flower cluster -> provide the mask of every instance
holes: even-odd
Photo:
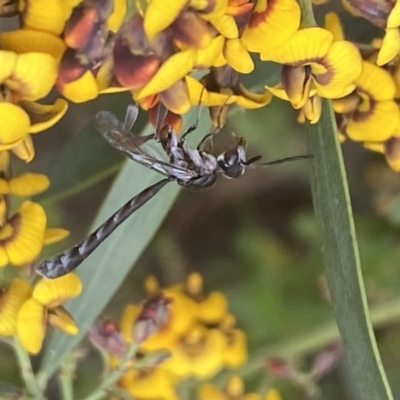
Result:
[[[380,27],[387,27],[385,36],[383,40],[375,40],[370,44],[357,44],[362,58],[362,71],[360,75],[355,81],[355,88],[350,93],[333,101],[333,107],[336,115],[338,130],[341,140],[350,139],[359,142],[363,142],[366,148],[383,153],[386,157],[388,164],[396,171],[400,171],[400,115],[398,101],[400,97],[399,87],[400,81],[398,56],[399,48],[395,46],[397,42],[393,34],[398,34],[398,28],[390,28],[396,17],[396,8],[391,6],[385,12],[379,13],[371,11],[384,2],[364,2],[350,1],[346,3],[356,15],[367,17],[371,22]],[[344,36],[343,30],[337,15],[332,13],[326,15],[326,28],[332,32],[336,40],[342,40]],[[386,7],[390,4],[385,2]]]
[[[243,380],[237,376],[233,376],[227,384],[225,389],[221,390],[212,384],[206,383],[201,386],[199,392],[199,400],[206,400],[210,399],[217,400],[233,400],[237,399],[244,400],[261,400],[263,399],[261,395],[255,393],[251,393],[245,394]],[[276,389],[271,389],[264,398],[266,400],[281,400],[281,396]]]
[[[67,300],[80,294],[82,288],[79,278],[73,274],[55,281],[40,280],[32,289],[30,282],[32,275],[32,266],[44,246],[54,243],[68,236],[68,230],[48,227],[46,213],[40,204],[28,200],[24,201],[17,212],[11,215],[12,203],[15,197],[28,197],[39,193],[47,189],[49,185],[49,181],[47,177],[41,174],[27,173],[11,178],[10,155],[6,150],[0,154],[1,165],[0,178],[0,202],[1,206],[0,229],[0,268],[4,268],[10,264],[19,268],[18,278],[13,279],[1,293],[0,298],[0,336],[13,336],[17,335],[25,349],[31,353],[36,354],[40,351],[45,334],[47,324],[61,328],[72,334],[77,333],[77,329],[72,319],[61,305]]]
[[[130,368],[119,381],[119,386],[138,399],[156,398],[163,399],[177,399],[175,391],[178,383],[189,378],[206,379],[214,376],[225,367],[236,368],[243,365],[247,358],[247,345],[245,333],[235,327],[235,319],[228,311],[227,299],[222,293],[214,292],[206,296],[202,292],[202,277],[195,272],[189,276],[185,285],[180,284],[161,290],[156,280],[152,277],[147,280],[147,291],[150,299],[143,305],[127,304],[120,322],[120,334],[113,324],[97,325],[92,329],[90,337],[95,344],[112,355],[112,364],[116,369],[120,364],[128,346],[137,346],[136,356]]]

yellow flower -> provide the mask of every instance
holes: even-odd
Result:
[[[310,97],[317,95],[324,98],[338,98],[347,95],[355,88],[354,81],[360,76],[362,68],[362,61],[358,49],[348,41],[334,41],[333,35],[327,30],[315,27],[300,30],[287,42],[279,48],[261,54],[261,58],[283,64],[281,82],[278,86],[267,88],[276,96],[289,100],[295,109],[301,109]]]
[[[22,17],[23,27],[33,29],[49,32],[58,35],[62,33],[65,23],[66,9],[64,3],[69,3],[62,0],[56,0],[49,2],[45,0],[26,0],[21,2],[20,11]]]
[[[183,294],[176,291],[166,289],[163,292],[165,297],[171,300],[169,306],[169,316],[164,326],[156,333],[148,338],[140,347],[145,351],[152,351],[165,348],[167,349],[173,347],[182,333],[187,331],[194,323],[196,318],[196,303]],[[133,342],[132,329],[134,324],[142,309],[142,305],[127,305],[121,319],[121,331],[127,344]]]
[[[395,172],[400,172],[400,118],[398,124],[394,132],[392,137],[382,142],[365,142],[364,145],[367,149],[384,154],[389,165]]]
[[[179,400],[176,391],[177,380],[169,371],[161,367],[141,371],[133,370],[126,373],[119,382],[118,385],[126,390],[137,400]]]
[[[29,201],[25,201],[22,205],[18,213],[8,220],[0,229],[0,269],[10,263],[16,266],[21,266],[34,260],[39,254],[43,246],[47,218],[44,210],[39,204]]]
[[[248,51],[266,54],[271,50],[279,47],[285,44],[295,33],[299,29],[300,23],[300,8],[298,4],[295,0],[281,0],[277,1],[257,0],[251,15],[249,22],[244,31],[241,37],[241,42]]]
[[[281,397],[279,392],[275,389],[271,389],[268,393],[266,399],[267,400],[281,400]]]
[[[34,156],[33,145],[29,134],[39,132],[53,125],[65,114],[68,105],[65,100],[58,99],[54,105],[41,105],[35,101],[47,95],[54,85],[57,75],[57,61],[52,55],[38,52],[23,52],[19,54],[13,51],[5,50],[0,50],[0,83],[3,88],[0,98],[0,150],[12,149],[15,153],[26,161],[31,161]],[[8,47],[12,48],[10,42]]]
[[[9,195],[7,194],[23,197],[27,197],[35,195],[44,191],[50,186],[50,182],[47,176],[42,174],[26,173],[21,175],[14,178],[8,179],[0,178],[0,195]]]
[[[261,400],[261,395],[253,393],[245,394],[244,391],[244,384],[242,379],[238,376],[233,376],[228,382],[226,388],[223,390],[218,389],[217,387],[209,383],[202,384],[199,391],[199,400],[206,400],[210,399],[217,400]],[[278,400],[278,398],[274,399],[268,395],[266,400]]]
[[[226,343],[226,347],[225,351],[224,360],[225,365],[231,368],[236,368],[242,366],[246,363],[248,354],[247,349],[247,337],[245,333],[237,329],[232,329],[225,333]]]
[[[7,290],[3,292],[0,292],[0,335],[9,336],[16,334],[17,330],[17,319],[18,313],[23,303],[31,296],[32,290],[28,282],[20,279],[14,279]]]
[[[144,28],[147,36],[150,40],[155,38],[156,35],[167,28],[170,27],[178,40],[193,47],[200,48],[207,47],[210,43],[213,35],[207,26],[206,21],[216,19],[225,14],[228,4],[228,0],[211,1],[213,0],[198,1],[194,0],[192,1],[180,0],[172,2],[166,2],[163,0],[152,0],[147,7],[144,17]]]
[[[226,346],[226,340],[224,335],[219,329],[208,329],[200,324],[192,327],[176,344],[174,348],[170,348],[172,355],[164,364],[164,368],[166,368],[182,379],[193,377],[204,379],[212,376],[219,372],[224,366],[224,358]]]
[[[397,127],[400,115],[398,107],[394,100],[395,92],[396,88],[393,80],[389,73],[371,63],[364,61],[362,74],[356,81],[356,91],[342,99],[334,100],[333,104],[335,112],[346,115],[347,119],[346,128],[346,132],[350,139],[357,141],[374,142],[382,142],[388,140],[394,133]]]
[[[188,276],[186,286],[179,285],[172,289],[179,292],[185,293],[196,302],[197,306],[196,319],[205,324],[217,324],[227,315],[228,309],[228,303],[225,295],[219,292],[213,292],[207,295],[207,296],[203,294],[203,277],[198,273],[192,273]]]
[[[384,143],[384,151],[386,158],[387,161],[389,165],[394,171],[399,172],[400,172],[400,137],[398,136],[394,136]]]
[[[64,40],[68,47],[61,61],[57,83],[57,89],[68,99],[74,102],[79,103],[94,99],[101,93],[110,93],[125,90],[114,83],[112,52],[113,43],[108,32],[118,30],[126,14],[126,0],[115,0],[113,9],[109,2],[104,3],[84,1],[81,5],[73,9],[71,16],[66,24],[64,32]]]
[[[41,279],[35,286],[31,298],[25,301],[18,314],[17,325],[17,330],[18,336],[25,349],[32,354],[39,354],[45,336],[47,324],[60,329],[69,334],[74,335],[78,333],[78,329],[73,319],[70,315],[61,305],[70,299],[79,296],[82,290],[82,284],[79,277],[72,273],[54,280]]]
[[[381,66],[390,62],[399,54],[400,48],[400,3],[397,1],[363,0],[344,0],[344,5],[356,15],[360,16],[368,20],[375,25],[386,30],[377,59],[377,64]]]
[[[263,93],[254,93],[245,88],[243,84],[239,81],[239,74],[228,65],[217,68],[211,68],[210,72],[202,78],[200,82],[190,77],[186,77],[186,81],[188,85],[191,104],[197,105],[198,104],[210,107],[210,112],[211,118],[215,126],[220,127],[224,125],[225,119],[229,105],[235,103],[244,108],[253,109],[262,107],[270,103],[272,96],[267,90]],[[226,112],[221,112],[221,107],[226,108]]]

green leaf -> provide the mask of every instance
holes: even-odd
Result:
[[[83,294],[66,305],[76,321],[79,328],[79,334],[75,336],[69,336],[63,333],[55,332],[46,347],[39,378],[42,382],[52,375],[66,356],[82,339],[96,318],[107,304],[145,248],[150,242],[173,203],[180,189],[176,182],[171,182],[160,193],[119,227],[77,270],[83,282]],[[162,176],[130,160],[125,164],[109,193],[93,225],[93,229],[97,227],[133,196],[152,184],[160,180]],[[203,137],[208,131],[211,123],[201,120],[195,133],[190,135],[190,141]],[[149,134],[152,129],[148,128],[143,134]],[[194,109],[190,114],[196,114]]]
[[[320,224],[322,236],[322,250],[330,291],[339,329],[345,345],[360,395],[363,400],[384,400],[393,399],[381,361],[370,318],[362,274],[355,230],[346,175],[336,128],[336,124],[333,111],[329,103],[325,100],[321,119],[318,124],[308,126],[309,137],[311,144],[311,152],[314,156],[312,186],[314,205]]]

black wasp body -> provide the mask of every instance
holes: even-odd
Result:
[[[77,268],[116,228],[138,209],[159,192],[168,182],[175,181],[184,188],[195,189],[202,189],[212,186],[216,181],[219,173],[229,178],[236,178],[242,176],[247,166],[255,166],[254,162],[260,160],[260,155],[246,161],[245,139],[236,136],[236,146],[222,153],[216,157],[202,148],[206,141],[212,138],[213,133],[206,135],[195,149],[186,143],[186,136],[196,128],[197,124],[193,125],[179,138],[170,126],[161,127],[164,118],[158,118],[158,125],[155,133],[145,136],[135,136],[130,131],[138,116],[138,107],[129,105],[124,124],[120,122],[111,112],[99,112],[96,117],[96,125],[101,134],[112,146],[131,159],[165,176],[164,179],[144,190],[128,202],[98,228],[80,243],[61,254],[43,261],[36,268],[36,272],[48,278],[53,279],[63,276]],[[283,162],[306,158],[311,156],[296,156],[258,165],[264,166],[278,164]],[[158,144],[159,150],[154,146]]]

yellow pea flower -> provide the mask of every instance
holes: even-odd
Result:
[[[41,279],[35,286],[31,297],[25,301],[19,311],[17,321],[17,334],[22,344],[27,351],[33,354],[37,354],[40,352],[47,328],[47,324],[60,329],[69,334],[74,335],[78,333],[78,329],[72,317],[61,305],[72,298],[79,296],[82,290],[82,284],[80,278],[76,275],[72,273],[54,280]]]

